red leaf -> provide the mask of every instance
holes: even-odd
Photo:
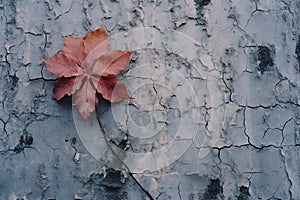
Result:
[[[74,38],[76,37],[69,36],[64,42],[62,49],[65,55],[71,59],[75,61],[81,66],[83,65],[83,60],[84,62],[85,56],[83,50],[84,46],[83,45],[83,40],[79,38]]]
[[[63,78],[59,80],[56,81],[53,90],[53,97],[54,99],[59,100],[63,98],[66,95],[70,96],[70,95],[74,94],[75,91],[79,88],[82,81],[82,77],[78,76],[80,77]]]
[[[93,68],[93,72],[92,73],[98,75],[105,76],[112,75],[110,74],[116,75],[118,74],[125,69],[128,64],[130,55],[131,55],[131,52],[118,50],[115,50],[103,55],[98,59]]]
[[[98,83],[97,91],[102,94],[103,97],[111,102],[119,102],[121,101],[129,98],[128,92],[125,85],[122,83],[120,81],[117,77],[112,76],[108,76],[106,77],[102,77]]]
[[[99,57],[109,52],[109,40],[104,40],[99,44],[92,50],[90,52],[87,56],[85,60],[85,62],[87,65],[87,69],[89,69],[90,70]]]
[[[85,55],[88,55],[92,50],[96,48],[96,46],[102,43],[103,41],[108,40],[108,45],[109,43],[109,37],[105,29],[103,24],[100,28],[87,34],[83,39],[84,47],[84,51]]]
[[[117,50],[109,52],[109,37],[102,24],[100,28],[89,33],[82,39],[69,36],[64,42],[63,48],[63,53],[59,53],[45,60],[46,68],[57,76],[62,78],[56,81],[53,91],[53,98],[59,100],[65,96],[75,94],[75,104],[83,118],[87,120],[90,113],[94,111],[98,101],[96,96],[96,92],[101,93],[104,98],[112,102],[118,102],[128,98],[129,96],[125,85],[121,83],[117,77],[112,75],[118,75],[121,71],[125,69],[129,61],[130,52]]]
[[[79,67],[74,60],[70,59],[63,54],[63,53],[59,53],[45,60],[44,61],[46,65],[47,70],[52,73],[59,77],[70,77],[79,75],[78,71],[81,69]]]
[[[95,110],[95,106],[98,102],[98,100],[96,96],[96,90],[92,85],[90,81],[90,80],[87,79],[80,90],[77,91],[75,95],[75,104],[77,107],[79,112],[84,119],[87,120],[87,119],[91,112],[92,112]]]

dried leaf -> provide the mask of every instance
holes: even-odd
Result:
[[[62,78],[56,81],[53,90],[53,98],[57,100],[59,100],[63,98],[66,95],[70,96],[75,93],[75,91],[79,89],[80,88],[83,77],[84,76],[78,76],[76,77]]]
[[[128,63],[128,58],[130,57],[131,53],[132,52],[117,50],[113,51],[101,56],[97,61],[94,66],[93,70],[93,74],[101,74],[101,76],[116,75],[118,74],[125,69]]]
[[[83,38],[84,50],[85,55],[87,55],[94,49],[95,49],[97,45],[101,44],[103,41],[108,40],[108,45],[109,43],[109,37],[106,31],[105,30],[104,25],[100,25],[102,26],[98,29],[89,33]],[[99,53],[101,53],[100,51]]]
[[[80,90],[77,91],[75,95],[75,104],[77,107],[79,112],[86,121],[87,119],[91,112],[92,112],[95,110],[95,106],[98,102],[96,95],[96,91],[94,87],[92,85],[90,81],[90,80],[87,79]]]
[[[87,34],[83,39],[77,38],[70,36],[64,41],[63,52],[44,60],[47,70],[62,78],[56,81],[53,91],[53,98],[59,100],[65,96],[75,94],[75,104],[83,118],[87,120],[90,113],[94,111],[98,101],[96,93],[101,93],[103,97],[111,102],[118,102],[123,100],[129,98],[128,92],[125,85],[115,76],[125,69],[128,64],[131,52],[118,50],[110,51],[109,48],[109,37],[102,24],[100,28]]]
[[[45,60],[44,61],[46,65],[48,71],[53,73],[54,74],[59,77],[70,77],[79,75],[79,71],[80,69],[76,62],[68,57],[63,53],[59,53]]]
[[[119,79],[117,77],[113,76],[109,76],[105,77],[102,77],[98,83],[97,91],[102,94],[103,97],[108,100],[112,102],[119,102],[125,99],[128,99],[129,97],[126,87],[123,83],[121,83]]]
[[[64,42],[62,49],[65,55],[73,60],[77,62],[78,65],[83,65],[82,61],[84,60],[85,56],[83,51],[83,47],[84,48],[82,39],[69,36]]]

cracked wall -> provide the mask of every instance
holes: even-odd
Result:
[[[182,44],[176,51],[167,43],[160,44],[159,50],[149,44],[149,48],[140,49],[135,52],[127,69],[121,76],[134,100],[111,107],[107,102],[101,101],[99,111],[113,144],[129,153],[152,152],[169,143],[183,125],[186,132],[178,140],[186,140],[194,128],[189,122],[195,122],[197,130],[191,141],[191,145],[180,158],[167,167],[153,172],[140,170],[135,175],[157,200],[176,199],[236,199],[240,200],[255,199],[300,199],[300,188],[299,169],[300,151],[299,73],[300,67],[300,2],[289,0],[263,1],[249,0],[143,0],[104,0],[64,1],[58,0],[10,1],[0,0],[0,31],[3,36],[0,40],[0,103],[0,159],[2,164],[0,182],[0,199],[142,199],[146,196],[125,173],[108,168],[92,156],[79,138],[73,117],[71,98],[66,97],[58,103],[51,98],[55,77],[46,71],[42,59],[59,52],[65,36],[72,35],[81,37],[103,23],[110,35],[130,35],[130,29],[150,27],[156,30],[171,43]],[[198,42],[191,49],[168,35],[170,30],[180,32]],[[148,125],[152,129],[159,130],[158,134],[148,138],[141,138],[148,135],[147,129],[137,129]],[[116,117],[112,111],[119,106],[125,111]],[[145,159],[140,161],[145,168],[154,164]],[[147,36],[134,39],[148,42]],[[123,47],[130,49],[134,41]],[[161,158],[163,163],[168,160],[167,156]],[[182,94],[184,98],[179,100],[178,94]],[[187,121],[179,122],[184,116]],[[185,83],[190,90],[184,90]],[[187,98],[192,92],[194,98]],[[157,123],[152,126],[153,118]]]

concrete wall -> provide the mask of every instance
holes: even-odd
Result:
[[[76,118],[76,110],[72,108],[72,98],[66,97],[58,103],[51,98],[55,77],[47,71],[41,59],[51,56],[60,50],[67,35],[82,37],[88,32],[97,28],[103,23],[113,39],[112,46],[135,51],[127,70],[120,76],[134,99],[111,105],[101,99],[98,111],[114,146],[118,146],[124,158],[142,184],[157,200],[228,199],[300,199],[300,111],[300,81],[300,0],[275,0],[271,1],[247,0],[105,0],[20,0],[14,1],[0,0],[0,74],[0,148],[1,152],[0,199],[39,199],[56,200],[65,199],[144,199],[145,195],[126,173],[107,167],[93,156],[89,144],[84,143],[80,137],[91,138],[87,129],[78,129],[81,120]],[[169,143],[173,144],[169,151],[153,154]],[[111,158],[104,158],[108,162],[113,162]]]

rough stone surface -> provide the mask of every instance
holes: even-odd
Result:
[[[191,144],[181,157],[168,166],[153,172],[139,170],[135,175],[157,200],[230,199],[246,200],[251,199],[300,199],[300,108],[300,0],[257,1],[253,0],[101,0],[97,1],[89,0],[52,0],[14,1],[0,0],[0,101],[0,160],[1,166],[0,189],[0,199],[48,199],[85,199],[145,199],[145,195],[125,173],[107,167],[92,156],[81,141],[73,118],[72,99],[68,96],[58,103],[52,99],[52,90],[55,77],[47,71],[41,59],[51,56],[59,51],[65,38],[69,35],[81,37],[103,23],[111,36],[120,34],[130,36],[130,29],[150,27],[158,31],[166,40],[156,48],[142,35],[133,39],[143,41],[149,48],[136,49],[127,70],[120,76],[134,99],[113,106],[100,100],[99,112],[113,145],[132,153],[152,152],[169,143],[175,138],[179,141],[189,140],[189,132],[197,131],[191,140]],[[179,31],[187,41],[178,41],[168,36],[171,31]],[[146,158],[140,161],[145,168],[154,164]],[[124,110],[116,116],[111,111],[115,108]],[[130,49],[136,44],[132,40],[124,48]],[[156,135],[147,136],[149,130],[157,130]],[[180,127],[184,127],[185,132],[176,137]],[[192,47],[184,45],[189,41],[196,41]],[[161,162],[168,162],[169,158],[161,156]],[[175,53],[174,42],[179,44]],[[179,94],[185,98],[178,98]]]

